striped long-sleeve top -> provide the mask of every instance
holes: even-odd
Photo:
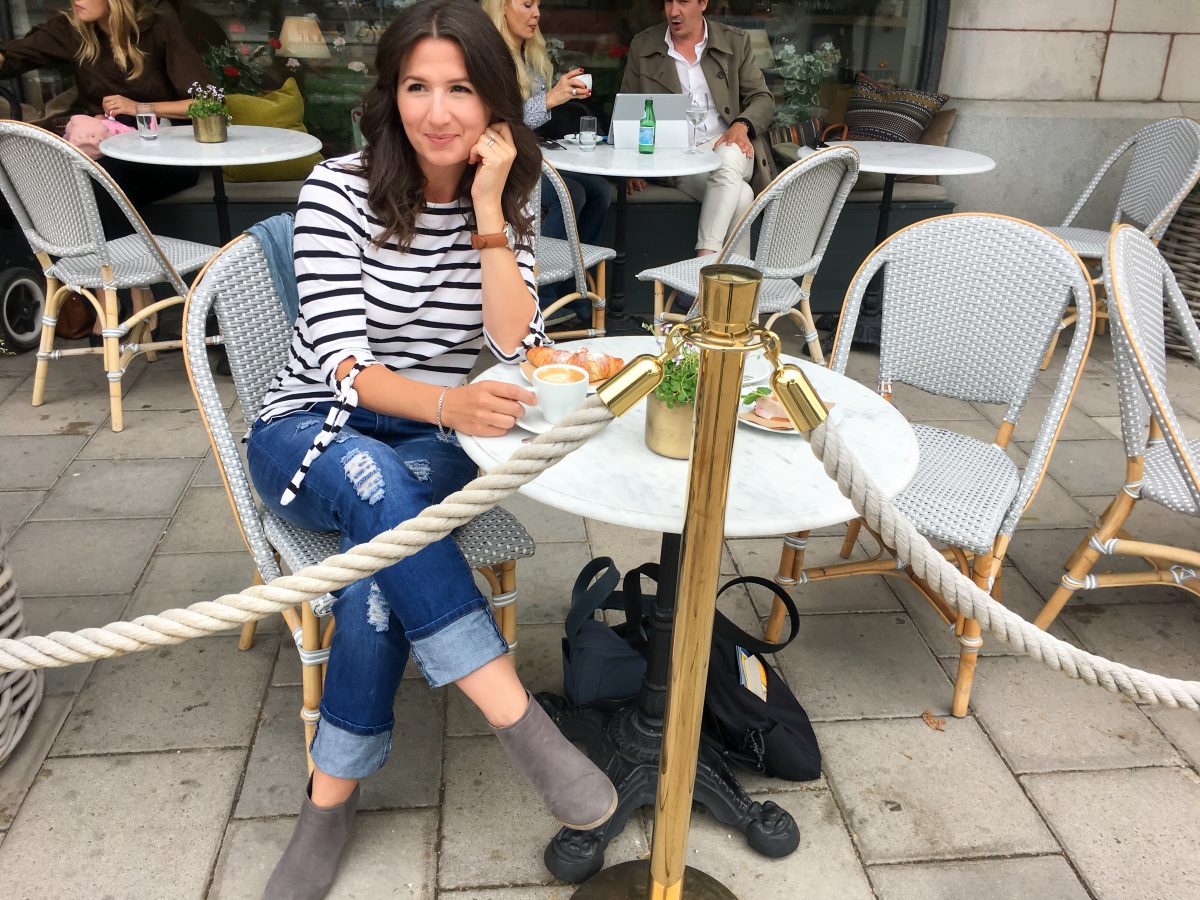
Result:
[[[527,347],[547,342],[537,304],[533,254],[527,245],[516,248],[516,261],[534,303],[528,335],[514,353],[506,353],[483,328],[480,251],[471,248],[467,216],[469,200],[425,205],[408,250],[403,252],[393,240],[380,245],[372,242],[385,228],[367,207],[367,178],[355,171],[360,158],[356,154],[324,162],[315,168],[300,192],[293,241],[294,264],[300,304],[286,365],[269,386],[259,418],[266,421],[327,401],[334,404],[282,502],[289,502],[310,463],[328,446],[358,404],[354,379],[367,365],[382,364],[406,377],[431,384],[453,386],[463,383],[485,342],[498,360],[518,363]],[[352,356],[357,364],[339,381],[335,375],[339,365]]]

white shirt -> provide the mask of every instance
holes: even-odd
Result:
[[[683,93],[688,95],[703,94],[707,102],[707,114],[705,119],[696,131],[696,143],[702,143],[720,135],[725,129],[717,111],[714,100],[700,63],[706,48],[708,35],[707,21],[705,19],[703,39],[695,45],[695,62],[688,61],[674,46],[668,26],[665,36],[668,56],[674,60]]]

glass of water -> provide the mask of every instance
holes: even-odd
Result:
[[[698,129],[707,117],[708,109],[708,102],[707,95],[703,92],[696,92],[689,95],[689,100],[685,113],[687,120],[692,127],[692,138],[687,151],[688,155],[698,153],[697,147]]]
[[[136,104],[136,121],[139,137],[144,140],[155,140],[158,136],[158,121],[152,104]]]
[[[580,118],[578,141],[581,150],[588,151],[593,151],[597,144],[598,139],[597,134],[597,118],[592,116],[585,116]]]

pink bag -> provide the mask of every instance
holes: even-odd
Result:
[[[102,155],[99,148],[100,142],[112,135],[129,132],[135,129],[113,119],[81,115],[73,115],[68,121],[63,135],[67,141],[80,149],[93,160],[98,160]]]

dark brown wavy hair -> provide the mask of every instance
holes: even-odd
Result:
[[[405,250],[413,238],[416,219],[423,209],[426,180],[398,113],[397,94],[400,74],[411,51],[419,41],[433,37],[454,41],[461,48],[470,82],[494,121],[504,121],[510,125],[517,153],[500,199],[504,217],[525,243],[532,237],[532,222],[526,208],[540,173],[540,153],[534,133],[523,123],[523,107],[514,61],[499,32],[479,5],[468,0],[425,0],[403,10],[383,33],[376,56],[377,81],[365,97],[361,128],[366,144],[362,154],[362,168],[368,180],[368,199],[371,210],[385,226],[375,243],[382,244],[393,238]],[[458,188],[459,198],[469,198],[476,167],[468,164]],[[468,212],[469,225],[474,228],[474,212]]]

